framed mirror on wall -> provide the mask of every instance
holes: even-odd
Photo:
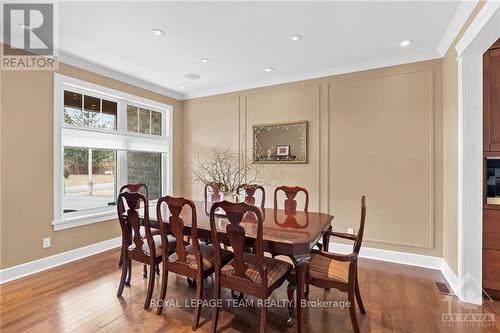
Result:
[[[253,125],[253,163],[307,163],[307,141],[308,121],[300,121],[298,122],[289,122],[269,124]]]

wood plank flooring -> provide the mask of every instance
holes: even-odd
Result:
[[[143,310],[146,282],[142,277],[142,267],[137,264],[133,266],[133,275],[130,288],[126,288],[121,298],[115,297],[121,271],[117,266],[119,250],[112,250],[15,281],[0,286],[1,307],[0,312],[0,332],[190,332],[194,308],[187,306],[194,296],[194,290],[189,288],[184,278],[170,274],[167,295],[169,302],[162,315],[156,315],[154,307],[148,310]],[[361,291],[367,312],[365,316],[358,313],[361,332],[401,332],[405,333],[438,332],[500,332],[500,302],[487,302],[482,306],[466,306],[453,297],[439,294],[434,281],[445,282],[440,272],[432,270],[365,259],[360,259],[359,270]],[[305,331],[309,333],[318,332],[352,332],[347,308],[308,308],[305,312]],[[220,315],[218,332],[258,332],[259,313],[257,307],[234,307],[225,302]],[[274,307],[269,309],[267,332],[296,332],[296,326],[286,327],[287,307]],[[442,318],[448,314],[488,314],[492,322],[482,324],[465,322],[443,323]],[[328,292],[312,287],[308,300],[342,301],[347,299],[346,295],[334,290]],[[201,316],[201,326],[197,332],[208,332],[210,328],[211,309],[203,308]],[[286,283],[270,296],[273,301],[286,300]],[[212,299],[212,282],[210,278],[205,288],[205,301]],[[152,298],[157,299],[159,291],[159,278]],[[230,292],[223,289],[222,297],[229,300]]]

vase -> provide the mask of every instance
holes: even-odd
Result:
[[[237,194],[232,192],[223,192],[222,195],[222,200],[229,201],[227,202],[237,203],[239,200],[239,198]]]

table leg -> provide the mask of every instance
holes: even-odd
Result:
[[[302,332],[302,308],[303,308],[302,304],[305,297],[305,288],[306,276],[309,264],[310,259],[310,255],[308,254],[306,255],[294,256],[295,270],[296,275],[297,291],[296,307],[297,315],[297,332]]]

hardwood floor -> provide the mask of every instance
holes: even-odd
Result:
[[[138,264],[133,266],[133,275],[130,288],[126,288],[121,298],[115,297],[121,272],[117,265],[120,251],[112,250],[0,286],[1,303],[0,316],[2,332],[191,332],[194,307],[186,307],[184,302],[190,302],[196,291],[188,287],[185,278],[170,273],[167,300],[175,300],[167,304],[162,315],[156,315],[154,308],[143,310],[143,306],[147,281],[142,278],[142,267]],[[359,259],[360,286],[367,313],[364,317],[357,311],[361,332],[500,332],[500,302],[488,302],[481,307],[461,304],[456,297],[446,297],[438,292],[434,282],[445,282],[440,272],[426,269],[365,259]],[[353,332],[347,308],[310,308],[305,311],[305,332]],[[225,302],[219,318],[219,332],[254,332],[258,330],[259,310],[254,307],[230,307]],[[494,315],[494,321],[483,327],[452,322],[448,328],[442,321],[442,315],[449,313],[481,313],[490,314],[490,320]],[[287,307],[275,307],[269,310],[267,332],[296,332],[296,327],[287,328]],[[311,286],[309,300],[343,301],[347,299],[347,295],[336,291],[327,292]],[[208,308],[203,308],[198,332],[209,332],[211,312]],[[286,283],[269,298],[274,301],[286,299]],[[212,299],[212,279],[208,278],[205,290],[205,300]],[[158,278],[153,299],[157,299],[160,290]],[[223,290],[222,297],[229,300],[230,292]]]

